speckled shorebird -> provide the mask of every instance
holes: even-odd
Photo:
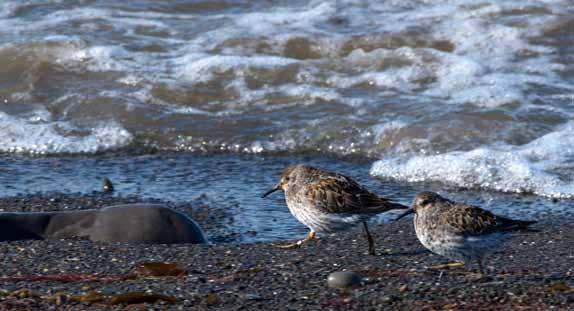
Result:
[[[299,164],[287,167],[283,172],[281,181],[261,197],[265,197],[271,193],[282,189],[285,193],[285,199],[290,212],[302,223],[310,229],[308,236],[302,240],[280,247],[285,248],[298,247],[314,239],[317,232],[327,233],[345,230],[359,223],[363,224],[369,248],[369,254],[375,254],[374,242],[369,232],[367,224],[368,219],[380,213],[395,209],[404,209],[409,208],[379,196],[369,191],[350,178],[336,173],[326,171],[316,168]]]
[[[421,192],[415,196],[412,209],[399,216],[396,220],[414,212],[414,223],[416,234],[419,240],[426,248],[435,253],[460,262],[443,265],[437,267],[458,266],[468,264],[473,260],[477,261],[480,274],[484,273],[482,262],[484,258],[493,252],[499,247],[510,237],[512,232],[521,231],[535,231],[527,227],[536,221],[515,220],[496,215],[479,207],[451,201],[433,192]]]

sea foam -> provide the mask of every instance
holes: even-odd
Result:
[[[395,179],[400,181],[415,182],[440,182],[448,185],[467,188],[477,188],[507,192],[530,193],[551,197],[564,198],[574,198],[574,182],[572,178],[574,171],[574,122],[569,122],[558,129],[527,144],[519,146],[502,145],[483,147],[468,151],[455,151],[437,155],[402,157],[391,157],[375,162],[372,167],[371,174],[378,177]]]
[[[45,115],[36,114],[27,118],[19,118],[0,112],[0,152],[6,152],[40,154],[69,153],[92,153],[116,149],[127,146],[133,141],[133,136],[115,122],[99,123],[92,127],[80,129],[66,122],[53,122]]]

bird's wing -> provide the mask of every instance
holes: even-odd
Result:
[[[332,173],[330,174],[321,176],[318,180],[309,186],[307,192],[307,198],[313,202],[317,207],[328,213],[361,213],[374,214],[384,212],[393,209],[404,209],[408,207],[393,202],[385,198],[380,197],[364,188],[350,178],[342,175]]]
[[[447,224],[456,232],[467,235],[480,235],[498,232],[506,232],[527,229],[528,225],[535,223],[534,221],[528,221],[516,220],[496,215],[479,207],[460,203],[454,203],[451,208],[446,211],[443,216],[443,223]]]

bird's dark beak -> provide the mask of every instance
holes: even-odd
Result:
[[[406,216],[410,214],[413,214],[415,212],[414,209],[410,209],[408,210],[396,218],[395,218],[393,222],[395,222]]]
[[[271,189],[263,194],[261,197],[264,198],[270,194],[281,189],[280,184],[275,185],[272,189]]]

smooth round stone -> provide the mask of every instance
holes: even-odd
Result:
[[[361,284],[362,280],[361,276],[353,272],[349,271],[340,271],[338,272],[334,272],[329,275],[327,281],[328,286],[334,288],[346,288],[359,286]]]
[[[102,182],[102,187],[104,192],[106,193],[110,193],[114,191],[114,187],[110,179],[106,178],[104,178]]]

